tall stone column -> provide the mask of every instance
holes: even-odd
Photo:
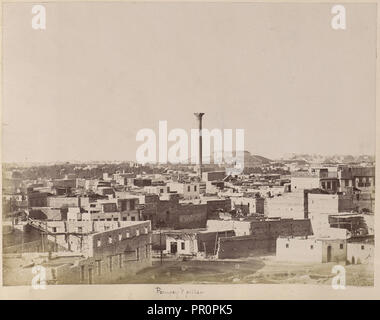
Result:
[[[198,121],[199,135],[199,158],[198,173],[201,178],[202,176],[202,118],[205,113],[194,113],[194,114]]]

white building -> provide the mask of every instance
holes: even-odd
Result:
[[[188,232],[181,231],[177,232],[166,234],[166,250],[163,252],[167,254],[180,255],[197,255],[198,251],[198,244],[197,239],[196,232]]]
[[[370,243],[348,243],[347,246],[347,261],[352,264],[364,264],[373,263],[374,257],[374,251],[375,249],[374,244]]]
[[[200,187],[199,183],[195,182],[188,182],[184,183],[176,182],[171,182],[167,184],[169,185],[170,192],[176,192],[181,195],[185,199],[195,199],[199,198],[200,194]]]
[[[345,239],[321,238],[314,237],[284,238],[279,237],[276,242],[276,259],[280,261],[299,262],[324,263],[329,262],[334,262],[338,263],[343,262],[345,263],[347,258],[347,245]]]
[[[155,194],[160,195],[165,194],[170,192],[169,186],[145,186],[144,188],[144,192],[151,194]]]

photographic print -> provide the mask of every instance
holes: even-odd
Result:
[[[276,285],[299,285],[335,289],[349,287],[374,288],[375,202],[377,4],[373,3],[147,2],[2,2],[2,279],[4,287],[31,286],[35,289],[64,285],[152,285],[156,293],[167,291],[161,285]]]

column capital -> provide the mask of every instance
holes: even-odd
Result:
[[[202,118],[205,113],[194,113],[194,114],[197,118],[198,120],[202,119]]]

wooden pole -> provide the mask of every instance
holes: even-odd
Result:
[[[162,254],[162,234],[161,225],[160,227],[160,263],[162,266],[162,261],[163,257]]]

